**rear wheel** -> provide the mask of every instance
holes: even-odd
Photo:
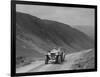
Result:
[[[65,60],[65,55],[64,53],[63,60],[64,62]]]
[[[62,53],[61,55],[61,61],[63,62],[64,61],[64,57]]]
[[[62,57],[62,61],[66,60],[65,59],[65,54],[63,52]]]

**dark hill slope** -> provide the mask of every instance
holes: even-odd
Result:
[[[83,26],[77,26],[75,25],[74,27],[79,30],[83,32],[89,36],[90,38],[94,40],[94,33],[95,35],[94,28],[95,30],[94,26],[87,26],[81,25]]]
[[[69,25],[54,21],[48,20],[43,20],[34,16],[32,16],[28,14],[16,12],[16,39],[17,37],[16,42],[17,42],[16,45],[16,49],[18,54],[16,55],[20,55],[20,52],[23,56],[25,54],[24,51],[24,49],[26,53],[30,55],[30,54],[34,56],[31,57],[35,57],[37,54],[42,55],[46,53],[46,51],[50,49],[55,46],[59,47],[60,46],[64,47],[68,50],[65,52],[69,51],[73,51],[71,52],[79,50],[87,49],[91,48],[93,44],[89,37],[80,31],[77,30],[69,26]],[[22,42],[18,42],[19,39]]]

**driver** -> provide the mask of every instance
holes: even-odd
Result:
[[[60,52],[55,48],[51,50],[51,53],[55,53]]]

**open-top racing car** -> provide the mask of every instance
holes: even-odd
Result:
[[[46,54],[45,57],[45,64],[52,63],[57,63],[61,64],[65,59],[65,51],[62,50],[62,48],[58,48],[58,49],[55,48],[53,49]]]

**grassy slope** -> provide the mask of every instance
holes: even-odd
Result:
[[[75,28],[83,32],[89,36],[90,38],[94,40],[94,26],[74,26]]]
[[[79,69],[93,69],[95,66],[95,62],[94,58],[95,60],[94,55],[94,49],[93,51],[83,54],[83,56],[79,59],[78,59],[74,65],[71,67],[76,70]]]

